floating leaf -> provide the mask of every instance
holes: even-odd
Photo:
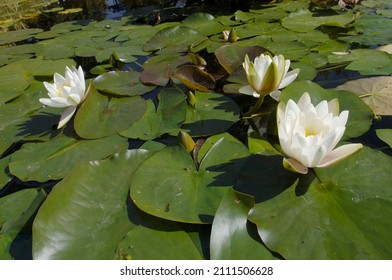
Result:
[[[117,252],[122,255],[124,259],[139,260],[198,260],[202,259],[195,245],[188,234],[176,223],[160,219],[143,214],[140,225],[128,232],[117,248]],[[154,251],[150,249],[154,247]],[[181,247],[181,251],[177,249]]]
[[[235,70],[241,66],[244,61],[246,53],[249,57],[251,61],[257,56],[269,50],[258,46],[247,47],[243,47],[235,45],[224,45],[215,51],[215,54],[219,62],[229,74],[232,74]]]
[[[191,90],[208,91],[214,89],[215,85],[215,79],[208,73],[202,70],[198,67],[194,65],[187,65],[183,66],[180,66],[177,70],[175,74],[178,79]]]
[[[236,122],[238,121],[240,112],[239,108],[236,102],[231,98],[221,94],[209,92],[202,92],[196,91],[195,95],[196,97],[196,102],[194,106],[188,106],[187,109],[186,120],[181,128],[185,130],[192,136],[202,136],[221,133],[225,131]]]
[[[207,36],[222,32],[226,28],[222,24],[217,21],[215,17],[210,14],[204,13],[193,13],[193,14],[187,17],[182,23],[183,26],[186,26],[194,29],[195,30],[199,33]]]
[[[34,28],[30,29],[25,29],[10,31],[0,33],[0,45],[10,44],[13,43],[21,41],[34,37],[34,35],[43,31],[42,29]]]
[[[125,139],[117,135],[110,137],[93,140],[83,140],[70,136],[62,135],[48,142],[34,143],[27,143],[19,150],[13,153],[9,166],[11,174],[16,176],[23,181],[33,181],[44,182],[50,180],[57,180],[66,176],[79,162],[91,160],[97,160],[105,158],[116,153],[127,144]]]
[[[263,199],[249,212],[249,219],[257,225],[259,234],[268,248],[280,254],[287,259],[390,259],[392,252],[391,226],[388,221],[391,214],[392,191],[390,187],[392,162],[391,158],[378,151],[366,148],[360,152],[332,168],[316,169],[317,177],[309,173],[293,182],[288,181],[287,175],[277,178],[276,173],[277,166],[272,164],[268,172],[275,174],[275,182],[264,182],[255,173],[245,174],[241,183],[259,188],[261,184],[269,184],[270,189],[274,191],[267,200]],[[261,161],[257,162],[253,161],[251,166],[258,165],[254,169],[262,170]],[[373,176],[376,171],[378,176]]]
[[[203,158],[198,169],[189,153],[180,145],[165,147],[150,158],[138,169],[131,183],[131,198],[140,209],[152,215],[170,220],[192,223],[210,223],[215,212],[228,187],[232,187],[236,180],[236,175],[243,162],[243,158],[249,155],[248,149],[240,142],[227,141],[222,137],[208,152]]]
[[[80,137],[88,139],[96,139],[112,135],[127,129],[139,120],[144,114],[146,107],[146,101],[139,96],[127,97],[116,97],[108,96],[98,93],[94,86],[90,86],[87,98],[81,106],[75,117],[75,130]]]
[[[377,77],[363,78],[346,82],[346,83],[337,87],[337,89],[342,90],[346,90],[354,93],[360,97],[373,111],[376,115],[392,115],[392,76],[381,76]]]
[[[392,148],[392,129],[377,129],[376,132],[377,136],[383,141],[386,143]]]
[[[144,83],[148,83],[161,86],[165,86],[169,81],[171,77],[175,76],[175,74],[177,67],[183,64],[191,62],[189,56],[181,56],[177,54],[170,54],[166,55],[160,55],[154,56],[148,59],[143,65],[144,71],[140,74],[140,78]]]
[[[254,199],[243,194],[237,193],[231,189],[229,189],[223,198],[215,216],[211,232],[210,249],[211,259],[227,260],[240,259],[245,259],[249,260],[256,259],[274,259],[271,253],[262,243],[257,235],[257,231],[248,222],[247,218],[249,210],[254,206]]]
[[[143,51],[152,51],[164,49],[171,53],[186,52],[191,45],[197,45],[204,41],[208,39],[208,38],[200,34],[193,29],[185,26],[175,26],[166,28],[160,31],[151,38],[143,47]]]
[[[0,259],[13,259],[18,252],[15,252],[15,243],[19,243],[15,239],[24,227],[33,216],[44,200],[46,196],[43,191],[38,191],[35,189],[25,189],[0,198],[0,229],[1,227],[0,235]],[[11,253],[11,246],[13,245],[14,249]]]
[[[140,73],[132,71],[110,71],[112,72],[105,73],[95,78],[93,83],[96,89],[107,92],[113,94],[123,96],[130,96],[141,95],[150,91],[156,87],[147,86],[140,82],[139,77]]]
[[[129,231],[137,226],[130,221],[135,213],[127,213],[131,203],[126,199],[129,192],[129,180],[134,172],[144,160],[153,154],[142,150],[133,150],[121,153],[111,158],[100,161],[84,162],[78,165],[69,175],[56,185],[39,211],[33,225],[33,255],[34,259],[119,259],[120,257],[115,251],[119,243]]]
[[[156,138],[163,134],[168,133],[168,134],[177,135],[180,129],[182,122],[184,122],[186,113],[186,96],[179,91],[174,89],[166,89],[161,91],[158,96],[159,104],[157,109],[155,109],[155,104],[150,100],[147,101],[147,108],[142,118],[128,129],[119,133],[121,135],[130,138],[147,140]]]

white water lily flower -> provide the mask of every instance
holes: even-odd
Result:
[[[77,69],[73,66],[69,67],[66,67],[65,77],[57,73],[54,74],[54,83],[44,82],[44,85],[48,91],[49,98],[40,98],[39,101],[45,105],[52,107],[62,108],[66,108],[61,117],[58,127],[59,129],[63,126],[69,121],[76,110],[78,105],[85,99],[86,88],[84,74],[81,66]]]
[[[249,95],[252,95],[257,98],[261,96],[271,95],[274,99],[278,100],[280,93],[279,89],[281,89],[285,87],[295,80],[299,73],[299,68],[288,72],[290,65],[290,60],[285,60],[284,55],[277,55],[272,58],[271,56],[262,54],[255,58],[253,63],[250,61],[248,56],[246,54],[243,65],[249,85],[241,87],[238,92]]]
[[[334,149],[342,137],[345,131],[345,127],[349,113],[346,109],[339,114],[339,104],[337,98],[328,102],[325,100],[321,102],[315,107],[312,103],[309,95],[306,91],[297,103],[290,99],[286,105],[282,102],[279,103],[277,111],[277,122],[279,139],[281,147],[286,157],[284,160],[285,167],[300,173],[306,174],[309,168],[318,167],[320,168],[329,167],[333,165],[362,148],[362,144],[347,144]]]

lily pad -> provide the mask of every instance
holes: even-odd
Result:
[[[215,54],[219,62],[229,74],[232,74],[235,70],[241,66],[244,61],[245,56],[247,53],[251,61],[256,57],[269,50],[262,47],[256,46],[247,47],[243,47],[235,45],[224,45],[215,51]]]
[[[154,56],[148,59],[143,65],[144,69],[140,75],[141,81],[148,84],[152,84],[160,86],[165,86],[169,82],[170,78],[174,77],[177,67],[186,63],[190,63],[190,58],[186,55],[182,56],[177,54],[170,54],[166,55],[160,55]]]
[[[117,252],[122,255],[124,259],[138,260],[201,260],[202,258],[189,235],[183,230],[179,224],[144,214],[145,215],[140,215],[140,224],[135,228],[128,232],[117,248]],[[150,250],[152,246],[155,250]],[[181,247],[181,251],[177,249]]]
[[[34,37],[34,35],[43,31],[42,29],[34,28],[30,29],[25,29],[10,31],[0,33],[0,45],[4,45],[13,43],[25,40]]]
[[[236,180],[236,175],[243,162],[243,158],[249,155],[248,149],[240,142],[227,141],[222,137],[208,152],[203,158],[198,169],[189,153],[181,146],[167,146],[144,162],[135,174],[131,184],[131,198],[140,209],[152,215],[170,220],[191,223],[210,223],[228,187],[232,187]],[[230,153],[225,152],[230,149]]]
[[[346,83],[337,87],[337,89],[349,91],[354,93],[360,97],[373,111],[376,115],[392,115],[392,76],[381,76],[377,77],[363,78],[346,82]]]
[[[147,108],[142,118],[128,129],[119,133],[121,135],[130,138],[146,140],[150,140],[160,136],[161,135],[166,133],[174,135],[177,135],[180,129],[181,124],[185,120],[187,104],[186,101],[186,96],[180,91],[173,89],[166,89],[161,91],[158,96],[159,104],[157,110],[152,100],[147,100]]]
[[[298,32],[309,32],[322,25],[341,27],[345,27],[349,24],[353,22],[355,18],[352,14],[348,13],[341,14],[337,15],[327,16],[314,16],[309,10],[305,9],[301,9],[291,13],[285,18],[282,21],[282,25],[286,28]]]
[[[23,181],[32,181],[45,182],[49,180],[57,180],[66,176],[79,162],[91,160],[97,160],[105,158],[116,153],[123,148],[127,146],[126,139],[117,135],[110,137],[93,140],[83,140],[64,135],[62,135],[50,141],[38,143],[27,143],[19,150],[13,153],[9,167],[10,173],[16,176]]]
[[[129,180],[134,172],[151,153],[141,150],[133,150],[124,152],[105,160],[100,161],[84,162],[78,165],[69,175],[56,185],[39,211],[33,225],[33,259],[121,259],[120,255],[116,253],[117,246],[127,233],[136,226],[130,219],[134,213],[127,213],[131,203],[127,200],[129,189]]]
[[[194,13],[186,18],[182,23],[183,26],[186,26],[192,28],[198,32],[199,33],[208,36],[221,32],[227,28],[217,21],[215,17],[210,14],[206,13]]]
[[[96,89],[120,96],[131,96],[142,95],[156,88],[152,86],[147,86],[140,82],[139,77],[140,73],[132,71],[110,71],[112,72],[105,73],[95,78],[93,83]]]
[[[173,27],[169,27],[161,30],[150,39],[143,47],[143,51],[152,51],[164,49],[168,49],[167,51],[171,53],[186,52],[191,45],[197,45],[204,41],[208,39],[206,36],[200,34],[193,29],[186,26],[177,26]]]
[[[293,183],[287,182],[286,177],[282,177],[275,182],[271,182],[270,188],[278,190],[268,200],[264,200],[257,204],[249,213],[249,219],[257,225],[259,234],[268,248],[280,254],[287,259],[390,259],[392,254],[392,239],[390,234],[391,226],[387,218],[392,214],[390,206],[392,197],[392,191],[390,187],[391,176],[389,171],[392,167],[392,159],[381,152],[366,148],[360,152],[334,167],[315,170],[317,177],[309,173],[305,176],[301,176]],[[248,175],[245,179],[247,185],[252,181],[256,187],[260,181],[259,175],[252,177]],[[271,166],[270,173],[274,169],[279,167]],[[378,176],[373,176],[376,169]]]
[[[184,66],[180,66],[177,70],[175,74],[178,79],[191,90],[208,91],[214,89],[215,85],[215,79],[208,73],[202,70],[198,67],[194,65],[186,65]]]
[[[196,91],[195,95],[196,97],[196,102],[194,106],[187,106],[186,120],[181,128],[185,130],[192,136],[202,136],[221,133],[224,132],[239,120],[240,111],[236,102],[229,97],[218,93]]]
[[[146,101],[139,96],[125,97],[110,96],[101,94],[91,85],[88,94],[87,98],[81,106],[75,117],[75,130],[80,137],[87,139],[96,139],[106,137],[127,129],[139,120],[144,114],[146,107]]]
[[[25,189],[0,198],[0,229],[1,227],[0,236],[0,259],[4,260],[6,259],[14,259],[15,250],[11,251],[10,249],[16,238],[23,228],[33,216],[45,199],[46,195],[43,191],[38,191],[35,189]]]
[[[233,189],[228,189],[215,215],[211,233],[210,248],[211,259],[227,260],[240,259],[245,259],[250,260],[255,259],[259,260],[264,259],[275,259],[272,254],[262,243],[254,226],[250,225],[247,219],[249,210],[254,206],[254,199],[251,197],[243,194],[237,193]]]
[[[383,141],[386,143],[392,148],[392,129],[377,129],[376,132],[377,136]]]

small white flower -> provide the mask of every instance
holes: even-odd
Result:
[[[49,98],[40,98],[39,101],[45,105],[52,107],[62,108],[66,108],[62,115],[59,123],[57,128],[60,128],[66,124],[71,118],[76,111],[77,107],[85,98],[86,88],[84,75],[83,70],[81,66],[77,69],[73,66],[69,67],[66,67],[65,77],[57,73],[54,74],[54,83],[44,82],[44,85],[48,91]]]
[[[278,100],[280,93],[279,89],[281,89],[285,87],[295,80],[299,72],[299,68],[288,72],[290,65],[290,60],[285,60],[284,55],[279,55],[272,57],[268,55],[261,54],[261,55],[255,58],[254,62],[250,61],[248,56],[246,54],[243,65],[249,85],[241,87],[238,92],[249,95],[252,95],[257,98],[261,96],[271,95],[274,99]]]
[[[306,91],[297,103],[290,99],[286,105],[282,102],[279,103],[277,111],[277,122],[279,139],[282,150],[286,157],[284,160],[285,167],[300,173],[306,174],[309,168],[318,167],[320,168],[329,167],[335,164],[362,148],[362,144],[347,144],[334,149],[342,137],[345,131],[345,127],[349,113],[346,109],[339,114],[339,104],[337,98],[328,102],[325,100],[321,102],[315,107],[312,103],[309,95]]]

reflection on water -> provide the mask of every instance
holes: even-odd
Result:
[[[4,0],[0,2],[0,27],[2,31],[17,29],[22,29],[34,27],[49,29],[51,25],[64,21],[85,19],[102,20],[106,18],[117,18],[122,16],[130,9],[143,6],[154,5],[162,5],[171,3],[175,4],[177,1],[163,0],[57,0],[34,0],[30,1],[20,0]],[[187,1],[178,1],[181,2]]]

